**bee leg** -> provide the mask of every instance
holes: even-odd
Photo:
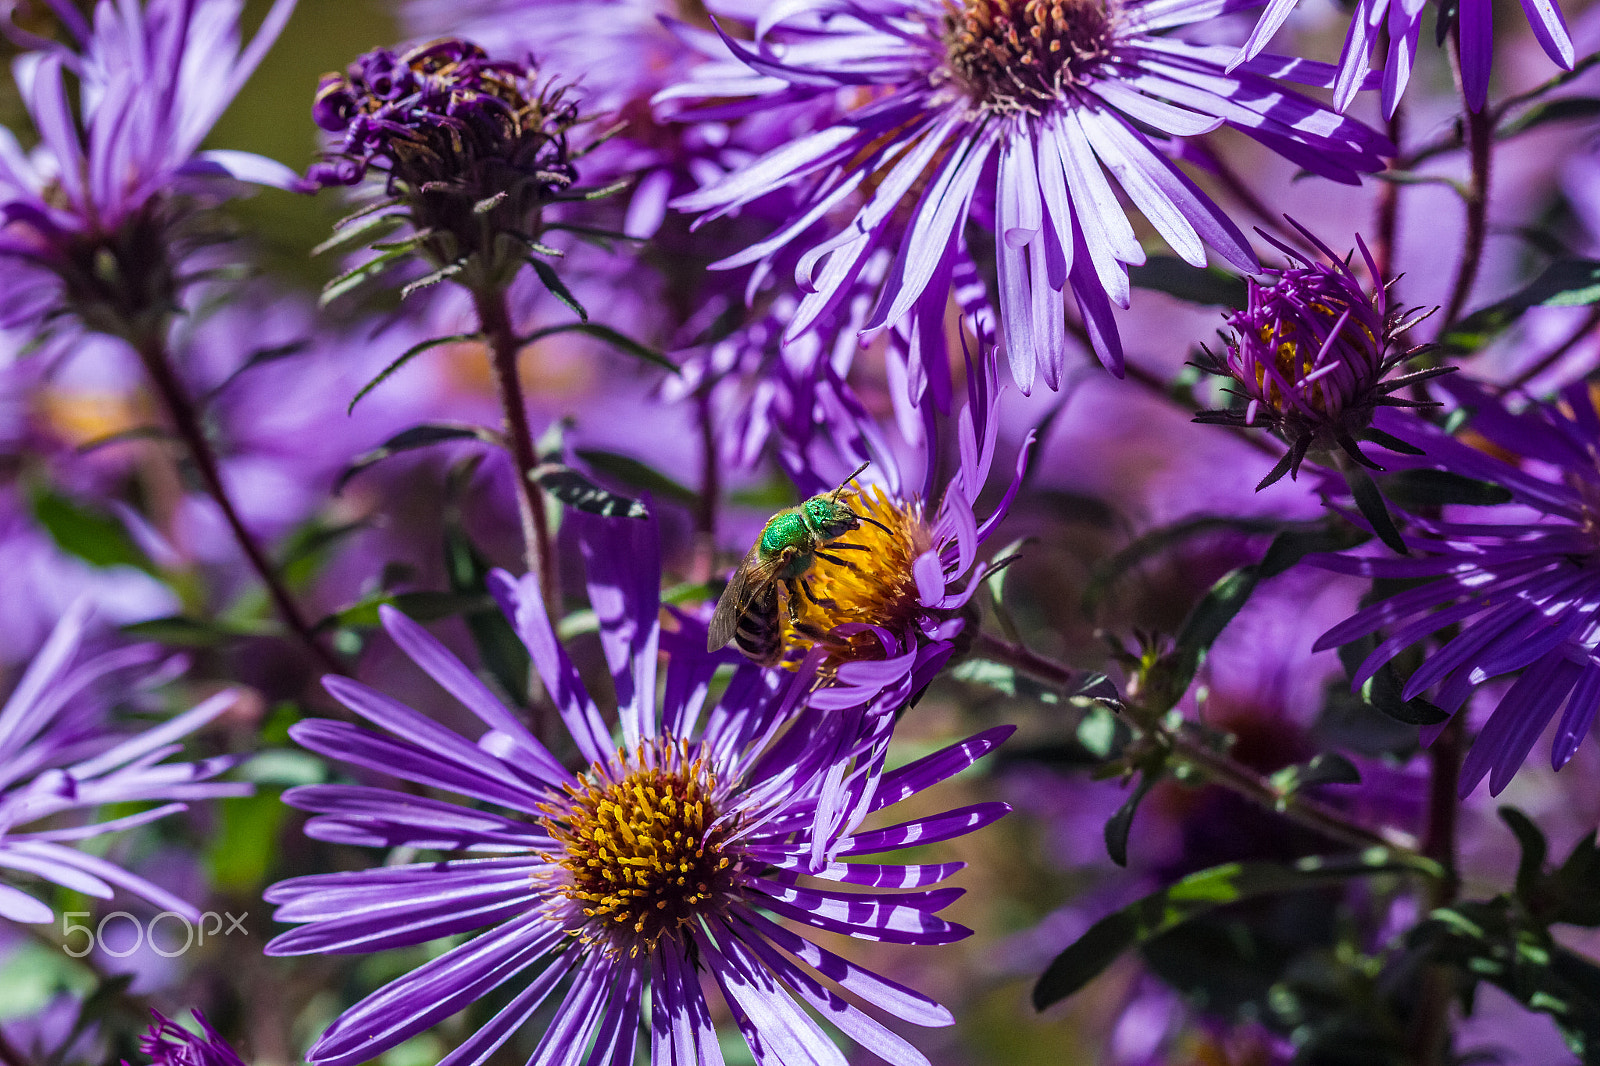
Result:
[[[825,609],[838,609],[839,605],[830,598],[819,598],[808,581],[801,579],[800,584],[806,598],[816,605]]]
[[[826,545],[830,551],[844,550],[861,551],[869,551],[873,550],[869,546],[835,542]]]
[[[845,568],[856,573],[861,573],[860,568],[854,563],[847,559],[829,554],[823,551],[819,550],[814,553],[817,558],[820,558],[828,562]],[[854,547],[846,545],[845,547]]]
[[[832,648],[846,649],[850,646],[848,641],[836,637],[829,631],[823,630],[812,624],[795,622],[795,631],[817,642]]]

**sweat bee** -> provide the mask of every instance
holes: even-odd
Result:
[[[874,519],[855,512],[837,498],[868,464],[863,463],[831,493],[819,494],[772,517],[729,580],[718,601],[709,629],[707,651],[716,651],[735,639],[742,654],[762,665],[775,665],[782,656],[782,630],[778,586],[782,582],[787,592],[791,617],[796,617],[801,595],[819,606],[833,606],[818,598],[804,577],[817,557],[844,567],[853,564],[821,549],[866,551],[865,546],[833,543],[866,522],[893,533]]]

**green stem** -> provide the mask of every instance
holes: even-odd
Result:
[[[322,643],[294,600],[272,563],[243,522],[223,482],[217,457],[204,431],[197,408],[174,371],[163,341],[157,336],[136,345],[136,350],[178,436],[183,442],[208,494],[219,508],[238,545],[265,586],[281,619],[328,672],[346,674],[346,668]]]
[[[1376,237],[1374,257],[1379,276],[1373,280],[1374,285],[1381,288],[1392,275],[1397,237],[1401,182],[1381,182],[1378,194]],[[1403,104],[1397,104],[1394,114],[1388,119],[1386,132],[1389,139],[1398,149],[1404,134],[1404,113]]]
[[[1206,780],[1229,790],[1256,804],[1340,842],[1360,849],[1382,848],[1409,867],[1430,876],[1437,876],[1438,869],[1428,857],[1384,834],[1355,822],[1340,809],[1297,792],[1285,792],[1254,770],[1180,731],[1158,729],[1151,736],[1169,750],[1173,759]],[[1007,642],[988,633],[979,633],[972,653],[1013,667],[1037,681],[1065,693],[1079,692],[1086,674],[1038,654],[1017,643]]]
[[[1459,781],[1464,748],[1463,715],[1455,714],[1428,750],[1430,769],[1429,794],[1422,853],[1444,869],[1444,876],[1433,881],[1427,901],[1431,910],[1453,904],[1459,891],[1456,846],[1459,806]],[[1435,965],[1425,971],[1410,1034],[1412,1060],[1424,1066],[1434,1066],[1451,1061],[1450,1006],[1456,991],[1454,975],[1449,966]]]
[[[530,477],[538,464],[518,369],[518,353],[521,346],[512,325],[503,287],[484,287],[471,291],[482,331],[489,343],[493,368],[504,415],[507,440],[515,468],[515,493],[523,535],[527,570],[539,585],[552,626],[560,620],[562,597],[544,493]]]

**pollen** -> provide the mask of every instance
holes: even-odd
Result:
[[[794,668],[819,641],[830,649],[823,670],[844,662],[883,658],[881,641],[868,630],[833,632],[837,627],[849,624],[878,626],[900,633],[913,624],[921,607],[912,565],[933,544],[920,501],[894,502],[876,485],[868,489],[845,493],[839,498],[855,512],[883,524],[891,533],[867,522],[835,543],[839,545],[856,545],[865,550],[822,548],[822,553],[840,561],[834,562],[819,556],[804,577],[819,603],[803,596],[783,612],[785,664]]]
[[[967,0],[948,6],[942,35],[947,51],[949,70],[980,108],[997,111],[1036,113],[1087,78],[1109,54],[1114,35],[1113,0]]]
[[[582,942],[615,954],[633,956],[653,950],[663,937],[673,937],[702,915],[719,908],[734,890],[740,857],[726,843],[729,827],[719,822],[717,781],[701,759],[690,759],[683,744],[648,740],[616,766],[596,766],[576,784],[566,786],[566,802],[547,806],[542,824],[562,850],[546,857],[565,872],[558,891],[580,907],[583,920],[570,932]]]

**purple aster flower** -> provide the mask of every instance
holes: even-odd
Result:
[[[1295,478],[1306,455],[1330,455],[1336,446],[1355,463],[1382,470],[1359,449],[1358,437],[1406,454],[1419,454],[1415,446],[1371,426],[1373,414],[1379,406],[1421,408],[1437,404],[1395,396],[1396,391],[1455,370],[1451,367],[1434,367],[1387,380],[1388,372],[1423,351],[1423,347],[1395,348],[1395,341],[1430,313],[1389,308],[1386,287],[1379,285],[1370,297],[1351,268],[1305,228],[1289,220],[1327,259],[1316,263],[1262,231],[1257,231],[1291,259],[1288,268],[1264,270],[1264,280],[1249,279],[1247,307],[1228,316],[1225,354],[1209,352],[1196,364],[1202,369],[1231,379],[1238,388],[1227,390],[1244,403],[1244,409],[1200,412],[1196,422],[1236,426],[1267,425],[1291,446],[1256,488],[1264,488],[1287,474]],[[1356,238],[1370,277],[1380,274],[1359,234]]]
[[[294,172],[268,159],[237,151],[199,151],[199,145],[256,67],[294,10],[294,0],[276,0],[253,39],[241,49],[238,21],[244,0],[149,0],[145,5],[100,0],[92,24],[67,0],[50,0],[50,7],[76,39],[76,49],[41,39],[15,62],[17,85],[39,137],[37,148],[25,153],[9,130],[0,129],[0,257],[30,265],[0,297],[0,324],[36,326],[60,307],[63,287],[68,304],[91,329],[131,337],[159,327],[177,301],[186,246],[197,241],[192,208],[196,197],[216,198],[233,192],[233,179],[288,187]],[[66,87],[69,73],[79,85],[79,107],[71,106]]]
[[[1358,0],[1346,35],[1335,81],[1335,105],[1342,113],[1365,85],[1372,54],[1385,30],[1388,36],[1388,53],[1383,71],[1382,102],[1385,116],[1392,116],[1412,74],[1426,0]],[[1485,105],[1493,53],[1494,32],[1491,0],[1464,0],[1457,9],[1463,92],[1469,109],[1480,112]],[[1564,69],[1573,69],[1575,51],[1559,6],[1554,0],[1521,0],[1532,31],[1547,55]],[[1237,65],[1256,57],[1281,27],[1297,0],[1270,0],[1253,31],[1232,62]]]
[[[338,1018],[307,1054],[312,1063],[347,1066],[373,1058],[510,981],[520,984],[500,1012],[443,1059],[443,1066],[481,1062],[533,1016],[563,981],[567,988],[535,1056],[550,1063],[632,1063],[647,987],[652,1061],[720,1061],[704,980],[717,984],[758,1063],[845,1060],[805,1007],[890,1063],[924,1063],[917,1051],[853,1002],[923,1025],[950,1025],[950,1014],[927,998],[857,966],[777,921],[893,943],[946,944],[968,932],[936,916],[961,890],[929,888],[960,865],[847,863],[849,857],[958,836],[993,821],[1008,808],[991,802],[866,832],[860,820],[967,767],[1009,732],[998,728],[891,772],[883,770],[886,708],[823,709],[802,700],[812,678],[740,664],[712,702],[712,675],[733,657],[704,653],[705,627],[679,616],[677,629],[662,630],[654,524],[580,519],[591,597],[618,701],[619,736],[613,736],[554,633],[536,584],[496,572],[492,590],[517,628],[587,768],[571,773],[474,675],[413,621],[386,609],[383,623],[401,648],[488,727],[475,742],[352,680],[328,678],[329,692],[384,732],[316,719],[293,727],[298,742],[332,758],[466,797],[471,806],[371,785],[319,785],[290,790],[285,800],[315,813],[306,830],[317,839],[377,847],[415,847],[455,854],[439,861],[291,879],[268,890],[279,920],[306,924],[271,941],[268,954],[361,953],[488,929],[376,992]],[[665,652],[664,696],[657,698],[658,656]],[[851,892],[843,884],[893,891]]]
[[[151,1066],[246,1066],[236,1051],[209,1024],[200,1010],[190,1011],[202,1031],[197,1034],[154,1010],[150,1011],[154,1019],[148,1032],[140,1038],[140,1051],[151,1060]]]
[[[974,514],[998,450],[1000,392],[992,359],[975,368],[969,359],[968,402],[958,415],[957,438],[960,467],[941,488],[936,480],[941,441],[931,429],[922,436],[924,460],[921,489],[911,488],[873,419],[848,385],[826,370],[803,395],[806,403],[789,402],[791,419],[780,428],[779,459],[804,496],[836,489],[817,472],[818,465],[829,465],[828,450],[850,464],[872,456],[874,484],[851,481],[838,498],[870,521],[834,543],[857,547],[830,560],[820,554],[804,577],[815,598],[782,599],[782,660],[791,669],[807,669],[815,662],[824,680],[842,685],[838,693],[820,692],[813,700],[846,705],[868,689],[899,706],[914,698],[974,635],[969,603],[990,567],[977,556],[1006,515],[1019,488],[1032,440],[1031,430],[1018,452],[1014,476],[1003,497],[981,523]]]
[[[1413,516],[1409,540],[1417,558],[1320,557],[1319,565],[1347,574],[1422,582],[1363,610],[1324,634],[1316,648],[1334,647],[1386,628],[1391,631],[1355,672],[1358,686],[1404,649],[1451,626],[1459,630],[1426,657],[1402,688],[1406,700],[1433,691],[1432,701],[1448,714],[1458,711],[1470,694],[1489,679],[1519,671],[1465,758],[1460,784],[1464,796],[1488,773],[1492,795],[1505,787],[1555,713],[1562,712],[1550,755],[1557,770],[1567,762],[1590,729],[1600,702],[1600,570],[1595,535],[1600,515],[1600,419],[1585,383],[1565,388],[1560,404],[1533,404],[1517,413],[1474,383],[1453,379],[1445,386],[1472,415],[1471,427],[1498,453],[1515,458],[1515,464],[1411,419],[1428,456],[1413,462],[1504,487],[1513,502],[1490,521],[1454,521],[1453,517]],[[1384,412],[1379,423],[1399,424],[1401,416]]]
[[[145,732],[129,735],[108,730],[105,711],[111,693],[156,664],[164,654],[151,644],[117,648],[86,659],[78,655],[89,610],[82,601],[64,616],[0,710],[0,868],[27,874],[97,898],[110,898],[116,886],[197,922],[201,915],[196,907],[105,859],[71,848],[70,843],[141,825],[186,808],[186,801],[249,794],[249,784],[209,781],[235,763],[231,757],[216,757],[192,763],[163,761],[178,750],[177,741],[232,707],[236,695],[227,691]],[[16,887],[0,882],[0,918],[29,923],[51,922],[54,914],[48,906]],[[108,805],[159,800],[158,807],[101,821],[98,809]]]
[[[784,6],[761,23],[754,47],[724,38],[739,62],[706,64],[657,99],[685,116],[718,119],[822,94],[841,95],[850,105],[838,118],[676,203],[681,209],[723,215],[777,187],[806,182],[796,217],[765,241],[721,262],[726,267],[759,260],[802,240],[795,279],[806,295],[787,333],[798,337],[843,297],[875,248],[899,246],[866,333],[918,310],[931,315],[943,308],[959,236],[976,207],[986,207],[995,232],[1002,330],[1016,382],[1029,392],[1039,371],[1053,389],[1061,379],[1066,292],[1070,291],[1098,357],[1119,374],[1123,355],[1110,308],[1130,303],[1126,267],[1146,258],[1102,168],[1110,169],[1131,201],[1185,260],[1203,266],[1208,244],[1239,269],[1256,270],[1257,260],[1240,230],[1157,148],[1160,141],[1210,132],[1226,122],[1317,175],[1352,184],[1394,150],[1384,137],[1278,85],[1277,78],[1320,85],[1331,78],[1331,66],[1263,57],[1227,73],[1231,50],[1171,40],[1163,32],[1247,5],[1241,0],[1137,0],[1127,3],[908,0],[840,1]],[[843,212],[852,220],[820,243],[805,236],[814,222]],[[682,108],[697,99],[716,101],[698,112]]]

